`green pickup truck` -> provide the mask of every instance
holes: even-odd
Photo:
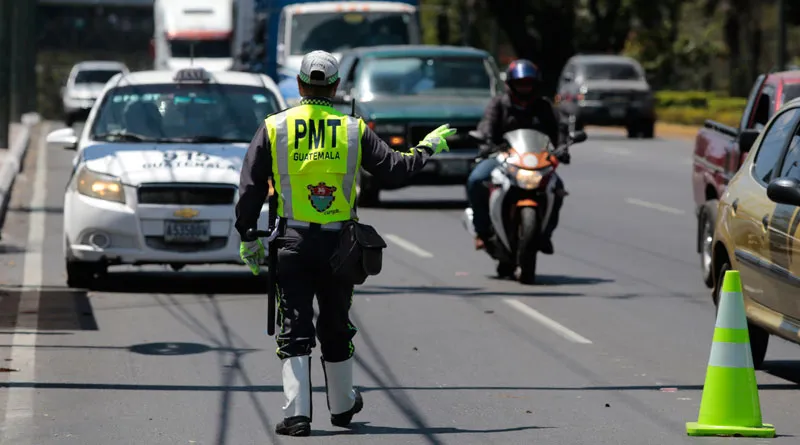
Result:
[[[340,64],[341,81],[336,102],[339,110],[351,113],[351,100],[355,100],[354,109],[383,140],[398,151],[405,151],[420,141],[432,130],[446,122],[459,131],[448,140],[450,151],[438,154],[430,160],[423,171],[416,175],[408,185],[448,185],[465,184],[478,152],[477,143],[468,137],[468,132],[476,128],[490,99],[503,91],[503,84],[496,64],[488,52],[469,47],[418,45],[396,45],[352,49],[343,53]],[[360,171],[358,202],[360,206],[378,205],[380,189],[389,189],[364,171]]]

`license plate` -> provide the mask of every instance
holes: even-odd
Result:
[[[207,242],[210,238],[210,225],[209,221],[177,221],[169,220],[165,221],[164,232],[164,238],[166,242],[179,242],[184,243]]]
[[[619,118],[624,117],[626,113],[626,109],[623,107],[613,107],[611,108],[610,109],[610,116],[614,118]]]

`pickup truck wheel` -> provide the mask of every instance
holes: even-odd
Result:
[[[713,281],[713,256],[712,252],[714,228],[716,224],[716,215],[718,200],[711,200],[704,204],[698,217],[698,238],[700,251],[701,269],[704,282],[708,288],[712,288],[714,284]]]

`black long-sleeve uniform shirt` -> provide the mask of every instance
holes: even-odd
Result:
[[[243,240],[247,240],[245,233],[248,229],[256,227],[263,203],[266,201],[269,191],[268,179],[272,176],[271,144],[263,122],[256,132],[244,157],[239,186],[239,200],[236,206],[236,220],[235,227]],[[361,140],[362,159],[361,166],[382,182],[394,186],[401,185],[422,168],[433,153],[430,148],[422,146],[422,150],[410,150],[410,154],[403,154],[392,149],[367,126]]]
[[[555,111],[551,103],[545,98],[534,98],[526,108],[519,108],[512,105],[511,99],[507,93],[493,97],[487,106],[477,129],[481,133],[488,136],[491,142],[496,145],[503,142],[503,133],[519,129],[533,129],[543,132],[549,136],[554,146],[559,144],[559,129]],[[483,147],[480,153],[484,156],[491,154],[491,147]]]

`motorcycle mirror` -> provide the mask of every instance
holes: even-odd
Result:
[[[485,141],[486,137],[482,133],[477,130],[471,130],[468,134],[470,137],[476,140],[481,141]]]
[[[587,134],[583,131],[578,130],[573,133],[572,133],[570,138],[573,144],[574,143],[579,143],[583,142],[587,140]]]

